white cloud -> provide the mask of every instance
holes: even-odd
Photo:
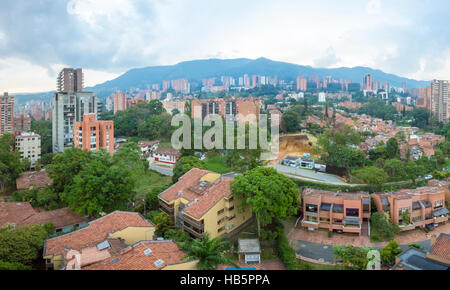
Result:
[[[373,15],[379,15],[381,12],[381,0],[369,0],[368,4],[367,5],[367,9],[366,9],[368,14]]]

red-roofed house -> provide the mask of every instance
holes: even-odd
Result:
[[[84,270],[195,270],[198,262],[197,260],[185,261],[182,259],[187,255],[172,241],[142,241],[123,249],[116,254],[104,260],[82,268]]]
[[[212,238],[224,235],[229,234],[247,222],[252,218],[252,214],[249,209],[241,213],[236,210],[237,202],[231,192],[230,183],[233,179],[232,177],[227,177],[205,170],[194,168],[181,177],[178,182],[159,195],[160,209],[171,217],[175,224],[182,226],[183,230],[195,237],[201,237],[203,233],[208,232]]]
[[[118,253],[127,246],[135,244],[141,241],[148,241],[153,240],[154,236],[155,226],[138,213],[116,211],[103,217],[90,222],[88,226],[76,231],[54,238],[45,241],[43,255],[48,268],[59,269],[69,269],[72,265],[72,259],[71,255],[75,253],[79,255],[81,268],[107,259]]]

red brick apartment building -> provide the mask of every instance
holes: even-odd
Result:
[[[245,118],[250,115],[254,115],[258,118],[262,105],[262,101],[258,98],[248,97],[250,98],[232,98],[220,99],[221,98],[209,99],[193,99],[191,106],[191,114],[192,118],[203,119],[209,115],[219,115],[224,118],[229,117],[233,118],[234,120],[241,121],[235,118],[239,115]]]
[[[393,222],[399,224],[401,231],[413,230],[411,229],[429,227],[434,228],[437,224],[448,222],[448,215],[449,211],[445,208],[446,195],[448,189],[441,187],[423,187],[415,189],[406,189],[393,193],[378,193],[373,195],[374,201],[379,212],[387,213]],[[405,218],[410,220],[404,220]]]
[[[99,150],[104,147],[110,154],[114,154],[114,125],[113,121],[96,121],[96,114],[85,114],[82,122],[75,122],[74,125],[74,143],[76,148],[80,148],[84,150],[93,151]]]
[[[371,207],[370,196],[367,192],[350,193],[334,192],[312,189],[305,189],[301,196],[303,209],[303,218],[301,225],[306,228],[313,230],[321,228],[331,231],[337,230],[346,233],[353,233],[362,234],[362,221],[370,219]]]

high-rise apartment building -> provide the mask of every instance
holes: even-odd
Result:
[[[123,111],[127,109],[127,99],[125,93],[119,91],[115,94],[113,95],[114,107],[114,115],[119,111]]]
[[[16,150],[20,152],[20,158],[23,159],[27,158],[30,162],[31,168],[35,167],[36,163],[41,157],[41,139],[40,135],[33,133],[26,132],[22,132],[20,135],[16,136]]]
[[[430,107],[433,117],[441,122],[447,122],[450,116],[450,106],[448,106],[448,96],[449,80],[433,80],[431,84],[431,102]]]
[[[52,101],[52,129],[53,153],[61,153],[67,148],[73,147],[74,137],[74,122],[82,122],[84,114],[95,114],[97,119],[101,116],[102,104],[99,98],[95,96],[92,92],[77,92],[73,93],[59,92],[54,94]]]
[[[372,75],[370,74],[368,74],[364,76],[363,83],[363,90],[373,90],[373,82]]]
[[[303,78],[302,76],[298,76],[297,79],[297,91],[306,91],[307,89],[307,79]]]
[[[78,92],[82,92],[83,90],[83,74],[82,69],[64,68],[59,74],[57,80],[57,91],[60,92],[65,92],[69,93]]]
[[[14,118],[14,131],[18,133],[27,132],[29,132],[31,129],[31,117],[26,116],[22,114],[23,115],[17,116],[19,117]]]
[[[113,121],[98,121],[95,114],[85,114],[82,122],[75,122],[74,126],[75,130],[74,135],[74,147],[79,148],[90,151],[97,151],[103,148],[111,154],[115,153],[114,152],[114,125]]]
[[[6,91],[3,96],[0,96],[0,135],[4,134],[5,133],[14,133],[14,97],[9,95]]]

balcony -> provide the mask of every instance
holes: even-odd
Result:
[[[163,202],[160,202],[160,206],[161,210],[168,214],[169,216],[173,216],[174,212],[174,208],[170,207],[170,206]]]
[[[182,215],[181,218],[184,223],[184,225],[187,225],[193,228],[195,228],[201,230],[203,233],[204,227],[204,226],[203,222],[198,222],[192,219],[187,217],[186,215]]]
[[[184,230],[189,233],[193,235],[193,236],[197,238],[201,238],[203,235],[203,231],[200,232],[196,230],[185,225],[183,225],[183,230]]]

